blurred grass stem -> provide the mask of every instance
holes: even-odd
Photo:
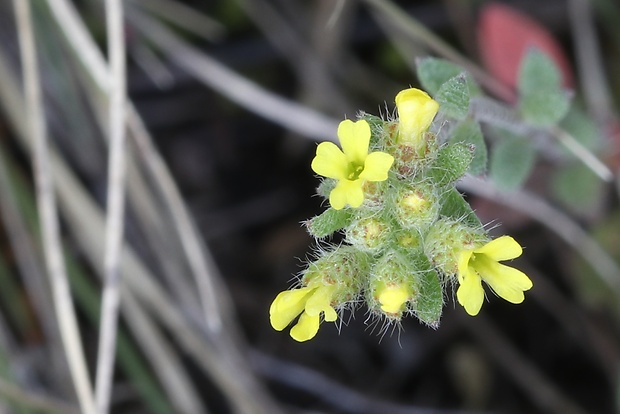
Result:
[[[104,262],[104,283],[102,303],[95,396],[99,414],[107,414],[109,411],[115,361],[116,345],[120,299],[120,280],[119,265],[123,242],[125,191],[125,135],[126,79],[125,41],[123,19],[123,9],[121,0],[106,0],[106,12],[108,51],[110,69],[108,103],[109,126],[108,186],[107,195],[106,240]]]
[[[27,132],[33,146],[34,180],[37,191],[37,203],[40,219],[46,267],[50,278],[56,313],[67,358],[81,410],[85,414],[96,414],[96,410],[90,381],[86,364],[62,252],[56,203],[52,179],[40,81],[30,6],[30,1],[13,0],[18,31],[23,72],[24,92],[26,99],[26,112],[29,128]]]

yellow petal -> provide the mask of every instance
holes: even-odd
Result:
[[[503,236],[494,240],[475,250],[474,253],[487,255],[491,259],[497,261],[509,260],[518,257],[522,254],[522,248],[511,236]]]
[[[382,292],[380,293],[378,298],[381,305],[382,310],[388,313],[400,313],[404,308],[405,303],[408,301],[410,294],[408,289],[404,286],[399,286],[397,287],[387,288]]]
[[[460,280],[460,285],[457,291],[457,297],[458,301],[465,309],[469,315],[474,316],[478,314],[482,306],[484,299],[484,290],[483,290],[480,277],[474,271],[468,271],[466,274],[462,275],[462,280]]]
[[[348,161],[359,165],[363,165],[368,153],[369,144],[371,135],[370,127],[366,120],[361,120],[353,123],[351,120],[345,120],[340,123],[337,132],[343,151],[346,156]]]
[[[402,142],[414,142],[420,139],[421,134],[427,130],[432,122],[439,108],[439,104],[435,101],[424,91],[415,88],[411,88],[399,92],[395,99],[399,118],[399,140]]]
[[[359,177],[361,179],[371,181],[385,181],[388,177],[388,172],[394,161],[393,156],[383,152],[373,152],[367,156],[363,170]]]
[[[363,180],[357,180],[353,181],[347,180],[340,180],[334,189],[330,192],[330,204],[334,209],[339,210],[343,208],[347,204],[354,208],[358,208],[364,201],[364,194],[362,188]]]
[[[283,330],[287,326],[302,312],[309,296],[315,288],[307,287],[281,292],[273,301],[270,308],[270,321],[273,328],[279,331]]]
[[[323,286],[318,288],[307,301],[305,308],[306,313],[311,316],[316,316],[323,312],[325,320],[331,322],[335,321],[337,318],[337,314],[331,305],[332,296],[336,286],[332,285],[333,286]]]
[[[473,252],[473,250],[464,250],[460,252],[458,260],[458,268],[459,282],[460,282],[462,277],[463,277],[467,274],[469,266],[469,262],[472,256]]]
[[[312,162],[311,167],[313,171],[322,176],[337,179],[341,179],[345,178],[347,174],[348,164],[347,158],[343,152],[333,142],[323,142],[317,146],[316,155]]]
[[[292,338],[299,342],[303,342],[313,338],[316,334],[318,332],[320,320],[318,315],[314,316],[310,316],[305,311],[300,317],[298,323],[291,329],[290,334]]]
[[[504,299],[512,303],[518,304],[524,301],[524,291],[531,289],[533,285],[531,280],[522,272],[516,269],[496,262],[484,257],[476,259],[476,269],[484,281],[492,288],[495,293]]]

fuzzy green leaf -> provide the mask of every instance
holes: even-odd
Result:
[[[423,88],[430,94],[434,96],[439,90],[442,85],[451,79],[465,72],[464,68],[446,60],[428,57],[422,58],[416,60],[417,75]],[[466,74],[467,84],[471,96],[479,95],[481,91],[479,87],[469,74]]]
[[[561,75],[558,69],[550,58],[537,49],[529,49],[521,65],[518,84],[519,98],[519,110],[524,119],[537,126],[549,126],[557,124],[568,112],[570,104],[569,94],[561,88]]]
[[[576,105],[572,105],[567,116],[561,121],[560,126],[586,148],[592,151],[599,151],[603,145],[603,135],[596,124],[584,111]],[[561,146],[566,152],[572,154],[568,150]]]
[[[353,216],[349,209],[336,210],[332,208],[329,208],[318,216],[311,219],[307,222],[307,229],[311,235],[317,238],[321,238],[326,237],[347,226],[351,223]]]
[[[418,279],[419,293],[415,305],[415,315],[424,323],[434,328],[438,328],[444,303],[443,298],[443,292],[437,272],[432,267],[426,256],[422,255],[416,259],[416,266],[418,270],[416,274]]]
[[[460,120],[464,120],[467,116],[469,109],[470,97],[465,74],[459,74],[441,85],[435,97],[436,101],[440,104],[440,110],[448,116]]]
[[[456,220],[464,220],[464,222],[473,228],[482,228],[482,225],[479,219],[470,206],[459,192],[455,188],[451,188],[450,190],[443,193],[441,201],[442,205],[440,212],[441,215]]]
[[[491,178],[496,184],[499,189],[509,191],[519,188],[529,176],[534,165],[536,154],[535,149],[527,139],[513,135],[509,133],[502,133],[503,137],[493,145],[490,159],[489,174]]]
[[[570,209],[576,213],[587,216],[595,213],[603,198],[604,186],[602,181],[586,166],[580,163],[555,171],[552,180],[552,189],[555,197]]]
[[[453,143],[457,143],[459,142],[472,145],[475,148],[474,155],[469,167],[469,172],[474,175],[481,175],[485,173],[487,166],[487,148],[483,138],[482,132],[479,123],[473,120],[469,119],[460,123],[454,130],[449,142]]]
[[[451,184],[464,175],[468,169],[473,159],[475,148],[469,144],[458,142],[460,143],[448,144],[441,147],[433,164],[430,170],[429,175],[433,178],[434,182],[440,186]]]

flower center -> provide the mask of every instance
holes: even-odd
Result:
[[[356,163],[350,163],[349,166],[349,172],[347,176],[347,180],[353,181],[357,180],[364,169],[364,165],[360,165]]]

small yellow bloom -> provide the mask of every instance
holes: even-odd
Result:
[[[342,149],[330,142],[324,142],[318,145],[316,155],[311,164],[313,171],[320,175],[338,180],[336,187],[331,191],[329,199],[332,207],[337,210],[344,208],[347,204],[355,208],[359,207],[364,201],[364,193],[362,187],[366,181],[376,182],[387,180],[388,172],[394,161],[391,155],[378,151],[368,154],[371,133],[369,124],[364,120],[357,121],[345,120],[340,123],[337,133]]]
[[[320,322],[320,314],[323,313],[325,321],[333,322],[338,318],[335,309],[330,305],[336,285],[315,285],[282,292],[275,298],[270,308],[270,321],[273,328],[280,331],[287,327],[299,315],[298,323],[289,331],[292,338],[300,342],[306,341],[313,338],[318,331]]]
[[[512,237],[502,236],[478,248],[464,250],[459,254],[458,269],[458,278],[460,286],[457,291],[457,298],[468,314],[474,316],[479,313],[484,299],[484,291],[481,283],[482,279],[492,288],[495,293],[509,302],[517,304],[524,301],[524,292],[533,287],[532,281],[521,271],[499,263],[499,261],[513,259],[522,255],[522,248]]]
[[[383,288],[378,290],[378,300],[381,305],[381,309],[388,314],[400,314],[405,309],[405,305],[411,296],[411,289],[407,286],[403,284],[386,284]]]
[[[423,134],[430,126],[439,108],[439,104],[434,100],[425,92],[419,89],[413,88],[409,88],[398,93],[395,100],[399,118],[399,136],[398,141],[402,143],[415,143],[419,142]]]

